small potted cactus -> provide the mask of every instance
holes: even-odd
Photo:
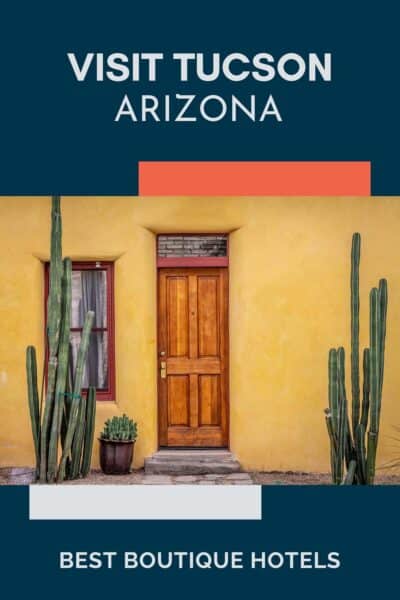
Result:
[[[127,474],[131,471],[131,467],[133,456],[134,446],[137,436],[137,424],[125,414],[121,416],[115,416],[105,422],[104,427],[99,439],[100,445],[100,464],[102,471],[106,474]]]

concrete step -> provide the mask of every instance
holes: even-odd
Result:
[[[146,458],[144,462],[145,474],[169,475],[192,475],[215,474],[226,474],[240,472],[240,464],[232,453],[226,450],[161,450],[155,453],[150,457]]]

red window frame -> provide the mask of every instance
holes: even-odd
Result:
[[[114,299],[114,263],[110,261],[97,261],[72,261],[72,270],[103,270],[106,272],[107,290],[107,328],[100,328],[94,327],[91,331],[108,331],[108,389],[98,389],[96,393],[96,399],[99,401],[115,401],[115,322]],[[47,321],[47,299],[49,291],[49,263],[45,263],[45,325]],[[71,328],[71,331],[80,331],[82,328]]]

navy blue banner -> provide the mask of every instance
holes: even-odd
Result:
[[[1,81],[0,194],[72,194],[129,195],[137,193],[137,164],[139,160],[364,160],[372,162],[372,190],[375,195],[400,194],[400,171],[398,167],[398,141],[400,137],[399,56],[398,13],[395,3],[384,1],[372,5],[364,2],[247,2],[243,4],[204,1],[189,5],[179,2],[69,2],[10,2],[2,4],[0,45]],[[213,52],[223,58],[232,54],[242,55],[230,64],[234,77],[243,73],[247,57],[251,63],[257,54],[271,54],[276,72],[280,57],[293,53],[305,58],[306,73],[292,82],[278,74],[268,81],[259,81],[251,74],[238,82],[222,74],[214,82],[195,78],[191,62],[187,81],[180,80],[177,61],[170,57],[175,53],[202,53],[208,73]],[[118,80],[109,80],[106,71],[96,80],[97,54],[105,60],[114,53],[129,56],[129,75],[126,81],[121,70],[113,71]],[[221,97],[226,104],[227,115],[212,121],[201,115],[201,101],[208,95]],[[135,67],[130,58],[134,54],[161,53],[155,81],[149,80],[145,62]],[[322,57],[331,55],[331,80],[309,71],[309,53]],[[232,94],[251,112],[251,96],[255,96],[254,121],[239,106],[237,120],[232,122]],[[84,74],[85,56],[95,54],[83,81],[78,80],[66,54],[75,54],[77,71]],[[224,112],[224,105],[215,97],[204,108],[211,120]],[[185,121],[175,120],[183,104],[175,95],[194,96]],[[126,94],[137,120],[126,114],[115,120]],[[154,114],[154,100],[147,100],[147,119],[143,122],[142,95],[157,97],[157,118]],[[274,102],[267,107],[272,113],[279,111],[280,121],[274,113],[259,121],[271,94]],[[288,61],[287,73],[297,73],[303,65]]]
[[[381,596],[384,589],[390,593],[397,588],[398,576],[397,540],[399,535],[398,514],[400,491],[399,487],[263,487],[263,521],[196,522],[96,521],[28,521],[28,487],[4,487],[1,491],[1,521],[2,541],[0,545],[2,587],[16,590],[19,597],[40,593],[42,598],[99,597],[103,598],[118,595],[144,595],[150,599],[161,595],[178,598],[255,597],[306,597],[311,599],[361,596],[367,599]],[[154,553],[162,552],[165,558],[167,551],[222,553],[228,551],[244,552],[244,569],[195,568],[125,568],[121,557],[125,552]],[[299,559],[295,558],[292,569],[288,557],[281,567],[263,567],[261,561],[252,569],[249,557],[253,551],[259,559],[263,553],[275,553],[271,563],[279,565],[279,553],[312,553],[320,566],[326,564],[328,553],[339,553],[340,568],[299,568]],[[105,560],[101,568],[60,569],[60,552],[116,552],[116,557],[109,569]]]

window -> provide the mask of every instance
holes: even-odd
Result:
[[[157,253],[159,258],[186,257],[227,257],[228,235],[185,234],[187,235],[158,235],[157,240]]]
[[[92,310],[95,314],[83,380],[83,388],[87,389],[89,385],[97,387],[97,400],[115,400],[114,328],[114,300],[113,277],[113,262],[73,262],[72,269],[72,298],[71,319],[70,350],[73,368],[76,363],[78,350],[81,338],[84,319],[87,311]],[[46,301],[47,299],[49,283],[48,279],[49,269],[47,264],[46,273]]]
[[[157,237],[157,267],[189,267],[193,266],[202,267],[227,267],[229,262],[228,251],[228,234],[159,234]]]

